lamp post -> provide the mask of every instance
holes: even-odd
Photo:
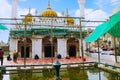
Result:
[[[98,62],[100,65],[100,48],[99,39],[97,39],[98,51]]]
[[[83,38],[82,34],[82,30],[81,19],[79,19],[80,25],[80,37],[81,49],[82,61],[84,64],[84,59],[83,46],[83,41],[82,36]]]
[[[53,18],[52,17],[51,22],[51,52],[52,62],[53,64],[53,57],[54,53],[53,55],[54,51],[53,48],[54,50],[54,41],[53,43],[54,39],[52,38],[54,38],[53,25],[53,20],[52,22]]]
[[[52,62],[53,64],[53,37],[51,35],[51,52]]]
[[[59,74],[61,65],[59,61],[55,61],[57,62],[53,63],[53,67],[55,68],[56,72],[56,79],[54,80],[61,80]]]
[[[27,27],[26,22],[25,20],[24,27],[25,27],[24,30],[24,67],[26,67],[26,31]]]

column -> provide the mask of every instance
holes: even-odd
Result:
[[[16,39],[12,39],[11,37],[10,41],[9,45],[10,43],[9,51],[10,49],[10,52],[16,51],[14,50],[18,51],[18,40]]]
[[[9,48],[11,57],[13,57],[13,53],[14,51],[18,51],[18,39],[16,39],[10,38]]]
[[[42,38],[34,38],[36,39],[32,39],[32,57],[33,59],[35,55],[38,55],[40,59],[41,57],[42,59]]]
[[[84,17],[85,16],[84,7],[86,0],[78,0],[79,5],[80,9],[80,17]]]
[[[58,45],[58,54],[59,54],[63,57],[61,58],[65,58],[67,53],[67,45],[66,47],[67,43],[66,44],[67,40],[65,39],[57,39]]]
[[[81,40],[79,38],[79,54],[77,55],[82,56],[81,45]]]
[[[16,18],[17,16],[17,12],[18,0],[12,0],[12,12],[11,15],[12,13],[11,17],[13,18]],[[16,20],[12,20],[11,22],[15,24],[16,22]],[[15,25],[13,25],[13,28],[15,28]]]
[[[79,6],[80,7],[80,17],[85,18],[85,10],[84,7],[86,2],[86,0],[78,0]],[[84,52],[84,51],[82,51],[81,46],[83,46],[83,48],[85,48],[84,46],[86,45],[83,46],[83,40],[81,41],[81,39],[79,39],[79,45],[80,47],[79,46],[80,56],[82,56],[82,52]],[[80,27],[82,28],[80,29],[82,33],[82,30],[83,28],[82,27],[84,27],[85,26],[85,23],[84,22],[80,22]],[[82,43],[81,43],[82,42]]]

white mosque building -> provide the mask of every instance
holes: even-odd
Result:
[[[51,5],[50,7],[50,2],[48,2],[48,5],[44,11],[38,15],[37,11],[36,10],[36,15],[33,17],[32,13],[31,15],[30,8],[28,12],[28,13],[19,25],[13,26],[10,31],[10,35],[9,48],[12,56],[14,50],[15,51],[19,52],[19,57],[22,58],[26,55],[27,58],[34,58],[35,55],[38,55],[40,59],[41,58],[51,57],[55,57],[59,54],[64,58],[67,56],[72,57],[76,57],[81,56],[81,47],[80,30],[79,25],[76,25],[74,18],[70,17],[67,9],[66,14],[65,16],[63,13],[62,18],[57,15],[56,11],[52,10]],[[12,0],[12,18],[16,18],[17,14],[17,8],[18,0]],[[84,17],[84,8],[85,0],[78,0],[80,7],[80,13],[81,13],[80,17]],[[84,39],[84,35],[87,33],[84,31],[82,31],[82,36]],[[15,24],[15,21],[11,21],[14,22]],[[68,17],[66,18],[63,17]],[[40,16],[42,17],[39,17]],[[75,27],[76,26],[78,27]]]

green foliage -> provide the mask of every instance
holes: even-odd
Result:
[[[4,55],[8,55],[9,53],[9,51],[4,51]]]
[[[120,49],[118,50],[117,51],[117,55],[120,56]]]
[[[104,72],[104,76],[109,80],[120,80],[120,78],[117,74],[107,73],[109,72]]]
[[[55,80],[55,70],[53,69],[45,68],[44,67],[42,71],[40,70],[41,71],[37,70],[37,72],[38,73],[34,73],[32,72],[36,72],[36,70],[32,69],[26,70],[21,70],[18,66],[17,70],[19,70],[15,72],[11,71],[10,73],[17,73],[15,74],[10,74],[10,80]],[[85,68],[89,70],[82,70],[84,69],[81,67],[72,67],[70,66],[65,69],[62,69],[60,72],[60,76],[61,80],[88,80],[88,76],[87,71],[89,71],[90,74],[91,72],[94,76],[94,74],[98,74],[99,73],[99,69],[93,68],[94,69],[90,68]],[[108,73],[104,73],[104,76],[109,80],[120,80],[120,76],[119,76],[116,74]]]
[[[69,67],[68,69],[68,73],[70,80],[88,80],[88,76],[86,71],[81,69],[79,68],[81,67]],[[76,76],[73,76],[74,75]]]

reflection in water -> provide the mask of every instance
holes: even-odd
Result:
[[[107,79],[110,80],[120,80],[120,75],[116,73],[117,74],[113,74],[106,72],[104,72],[104,77],[105,75]]]
[[[3,74],[4,73],[0,72],[0,80],[3,80]]]
[[[68,67],[67,72],[68,72],[68,76],[69,80],[88,80],[88,76],[86,71],[81,69],[80,67]]]
[[[118,74],[114,74],[106,72],[103,71],[95,68],[90,67],[92,68],[85,68],[85,70],[82,69],[84,68],[78,67],[68,67],[65,69],[61,69],[60,74],[61,79],[64,80],[120,80],[120,76]],[[27,70],[23,70],[13,71],[15,72],[11,71],[10,74],[9,79],[7,79],[8,80],[55,80],[55,70],[53,69],[49,69],[45,68],[42,70],[31,70],[33,69]],[[1,72],[0,76],[0,80],[6,80],[6,79],[6,78],[2,79],[2,75],[3,75]],[[5,78],[5,73],[4,76]],[[13,74],[14,73],[16,74]]]

